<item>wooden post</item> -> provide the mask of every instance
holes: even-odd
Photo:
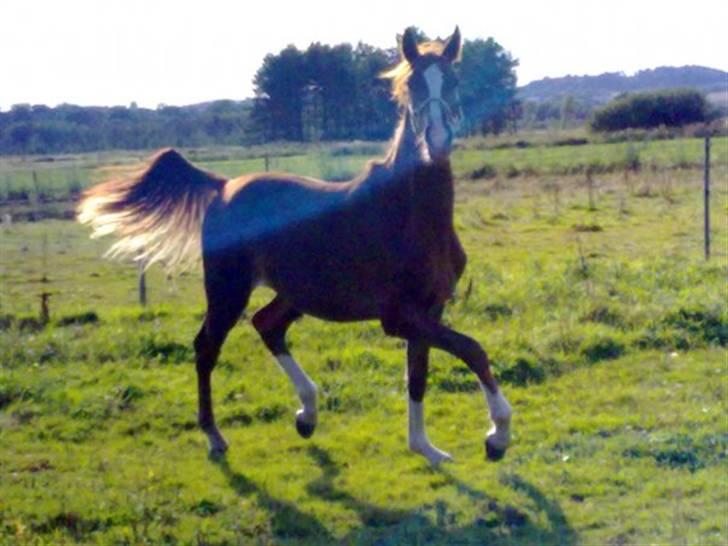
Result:
[[[705,138],[705,151],[704,174],[704,243],[705,259],[710,260],[710,138],[709,136]]]
[[[28,196],[28,201],[32,206],[31,217],[34,222],[40,220],[39,210],[39,206],[38,206],[40,194],[38,179],[37,174],[34,169],[31,174],[32,174],[33,190],[32,194]]]
[[[40,190],[39,185],[37,173],[34,169],[31,174],[32,174],[33,187],[35,194],[36,199],[39,199]]]
[[[596,205],[594,195],[594,182],[591,167],[587,167],[586,172],[586,181],[588,192],[588,199],[589,203],[588,208],[589,211],[596,211]]]
[[[266,153],[264,156],[264,168],[265,172],[268,172],[269,170],[269,155]]]
[[[41,280],[42,283],[49,283],[48,274],[48,233],[44,231],[42,241],[42,270],[43,272]]]
[[[147,291],[146,286],[145,267],[146,265],[144,260],[139,260],[138,264],[139,266],[138,288],[139,290],[139,301],[142,306],[146,306],[147,302]]]
[[[48,324],[50,319],[49,306],[49,299],[51,294],[47,292],[40,293],[41,307],[39,319],[41,324],[44,325]]]

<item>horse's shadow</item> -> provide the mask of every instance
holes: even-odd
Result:
[[[339,503],[356,514],[362,525],[346,536],[336,538],[318,518],[302,511],[292,502],[271,496],[264,488],[232,469],[224,457],[215,461],[233,489],[242,497],[255,495],[260,506],[269,513],[271,538],[303,541],[323,546],[329,544],[374,544],[384,546],[405,544],[438,545],[444,544],[463,545],[533,544],[570,546],[576,544],[577,538],[560,506],[554,501],[547,498],[533,485],[516,475],[511,474],[500,480],[502,484],[530,498],[531,510],[544,515],[546,521],[545,525],[532,521],[526,513],[513,506],[503,504],[456,478],[447,469],[437,471],[458,493],[467,496],[479,513],[474,522],[463,525],[457,525],[457,515],[448,511],[447,503],[440,501],[412,510],[403,510],[377,506],[359,499],[335,486],[334,481],[340,470],[327,451],[317,446],[310,446],[307,453],[321,469],[321,475],[306,485],[306,493],[331,503]]]

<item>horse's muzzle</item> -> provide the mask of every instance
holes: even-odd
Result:
[[[436,130],[431,126],[428,127],[425,134],[425,139],[430,157],[434,161],[445,159],[448,157],[452,149],[453,133],[451,129],[446,125]]]

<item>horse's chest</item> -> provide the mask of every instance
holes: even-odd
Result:
[[[464,266],[464,256],[456,235],[452,230],[440,235],[437,239],[422,239],[416,242],[402,279],[401,290],[410,297],[428,305],[439,305],[450,299],[453,293],[455,286]]]

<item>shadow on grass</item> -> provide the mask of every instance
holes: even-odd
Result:
[[[355,513],[362,525],[344,537],[336,538],[319,519],[300,510],[294,503],[273,497],[261,487],[233,469],[224,458],[216,461],[232,488],[241,496],[255,495],[261,507],[269,512],[271,534],[289,544],[346,544],[388,546],[407,544],[430,545],[522,545],[527,544],[570,546],[577,544],[577,537],[560,506],[546,497],[534,486],[517,475],[511,474],[501,479],[501,486],[509,487],[529,498],[528,512],[498,502],[483,492],[459,480],[446,470],[435,471],[443,477],[446,485],[452,487],[460,495],[466,496],[477,516],[466,524],[458,521],[460,516],[443,501],[426,504],[414,510],[404,510],[374,505],[356,498],[348,492],[338,488],[334,483],[340,472],[339,467],[326,450],[313,445],[306,451],[322,471],[320,476],[306,484],[306,493],[331,503],[338,503]],[[533,521],[529,513],[537,515],[539,522]]]
[[[277,538],[300,539],[314,540],[322,544],[335,543],[335,539],[317,518],[299,510],[294,503],[272,497],[267,491],[240,473],[233,470],[224,456],[212,460],[219,467],[231,486],[239,496],[244,497],[255,495],[260,506],[270,514],[270,525],[271,533]]]

